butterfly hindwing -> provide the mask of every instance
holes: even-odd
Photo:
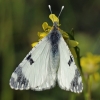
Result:
[[[24,90],[22,89],[27,89],[31,88],[31,89],[39,91],[44,89],[48,89],[54,86],[55,80],[56,77],[55,76],[56,74],[54,73],[53,75],[51,69],[52,65],[50,63],[52,62],[50,62],[52,58],[51,57],[51,53],[50,51],[51,47],[50,42],[49,42],[47,37],[43,38],[39,43],[39,44],[35,45],[37,46],[33,48],[24,59],[15,70],[12,74],[10,81],[10,84],[11,88],[15,89]]]
[[[70,51],[67,45],[62,37],[61,38],[59,42],[59,45],[60,59],[59,67],[58,72],[58,82],[60,87],[65,90],[71,90],[73,92],[78,92],[76,93],[82,92],[83,87],[82,84],[83,86],[82,81],[82,79],[80,75],[80,73],[77,67],[76,68],[76,64],[75,64],[73,56]]]

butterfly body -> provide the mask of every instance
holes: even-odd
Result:
[[[59,52],[59,43],[61,35],[61,33],[59,31],[57,26],[54,26],[52,30],[50,32],[47,37],[49,42],[50,42],[50,47],[51,45],[50,49],[51,48],[50,52],[51,50],[51,57],[52,69],[56,69],[54,71],[55,73],[58,69],[59,61],[60,58],[59,55],[60,57]],[[55,23],[55,25],[56,25],[56,24]]]

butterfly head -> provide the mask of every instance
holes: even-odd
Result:
[[[53,24],[53,28],[56,29],[58,29],[59,25],[59,23],[58,22],[54,22]]]

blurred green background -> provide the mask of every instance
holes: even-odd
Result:
[[[11,76],[11,75],[14,70],[26,55],[31,49],[31,44],[36,41],[38,40],[37,32],[39,32],[43,31],[42,27],[41,26],[44,21],[48,22],[52,27],[52,23],[48,16],[49,16],[50,12],[48,8],[49,3],[50,4],[52,8],[52,12],[58,16],[59,13],[62,5],[66,6],[65,7],[60,17],[60,22],[61,26],[60,28],[67,32],[70,32],[72,28],[74,28],[75,34],[75,38],[79,43],[80,50],[81,52],[81,56],[83,56],[88,52],[90,52],[94,54],[100,54],[100,0],[0,0],[0,100],[74,100],[78,99],[85,100],[84,97],[84,92],[81,94],[77,94],[70,92],[69,92],[62,90],[57,86],[55,88],[48,90],[40,92],[30,90],[26,91],[16,91],[11,89],[9,85],[9,80]],[[100,86],[98,86],[98,88],[92,91],[91,96],[92,100],[100,100]]]

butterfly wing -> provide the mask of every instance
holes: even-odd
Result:
[[[79,71],[75,64],[73,56],[70,51],[67,45],[62,37],[61,38],[59,42],[59,45],[60,59],[59,67],[58,72],[58,77],[57,75],[58,79],[58,83],[61,88],[65,90],[72,90],[70,91],[75,92],[77,93],[82,92],[83,86],[82,87],[83,83],[82,85],[82,79],[80,75]]]
[[[54,86],[56,77],[56,72],[52,74],[51,68],[52,66],[51,62],[50,62],[52,58],[51,57],[51,47],[50,42],[49,42],[47,37],[46,37],[42,39],[28,54],[19,65],[12,74],[10,81],[10,84],[11,88],[18,90],[18,89],[21,90],[28,89],[30,88],[34,90],[40,91],[44,89],[48,89]]]

